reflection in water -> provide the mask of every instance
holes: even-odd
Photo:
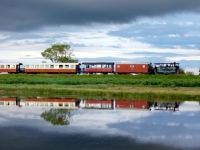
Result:
[[[49,110],[42,113],[41,116],[45,120],[48,122],[49,122],[53,125],[65,125],[65,126],[69,125],[72,120],[72,116],[74,115],[71,114],[71,110],[69,109],[53,109],[53,108]]]
[[[153,110],[162,110],[179,111],[179,109],[182,104],[182,102],[164,102],[166,101],[160,102],[154,102],[143,100],[112,100],[92,99],[85,99],[65,98],[28,98],[24,99],[18,98],[10,98],[4,97],[6,98],[0,98],[0,106],[7,106],[32,107],[30,106],[36,107],[34,106],[45,108],[69,109],[76,109],[80,108],[85,109],[109,109],[113,110],[118,109],[139,109],[148,110],[146,109]]]
[[[179,111],[179,107],[180,103],[176,102],[156,102],[148,109],[151,110],[168,110],[173,111],[176,112],[174,111]]]
[[[44,98],[36,99],[31,98],[21,99],[16,104],[16,98],[2,98],[0,101],[0,141],[1,149],[17,150],[28,149],[46,149],[51,150],[56,149],[81,149],[85,150],[104,149],[112,149],[119,150],[124,149],[128,150],[137,149],[145,150],[154,149],[162,150],[187,149],[191,149],[196,150],[200,149],[200,145],[199,141],[200,137],[200,109],[199,102],[183,102],[179,104],[179,111],[162,111],[166,110],[166,106],[175,106],[175,102],[171,103],[165,102],[161,103],[157,101],[157,107],[161,108],[154,111],[149,111],[149,108],[154,107],[155,103],[151,103],[147,101],[109,100],[111,101],[101,100],[93,100],[87,99],[83,100],[69,99],[61,99],[57,98],[51,99]],[[16,107],[19,102],[22,107]]]

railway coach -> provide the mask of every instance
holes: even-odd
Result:
[[[79,66],[79,63],[43,63],[39,64],[26,64],[24,65],[25,69],[25,73],[32,73],[30,74],[39,73],[44,73],[57,74],[61,73],[72,74],[76,74],[78,71],[78,67],[76,66]]]
[[[0,72],[13,73],[28,73],[32,74],[41,73],[58,74],[62,73],[71,74],[75,74],[79,72],[80,74],[80,63],[36,63],[24,64],[24,65],[21,63],[18,64],[14,63],[1,63],[0,66]]]
[[[154,71],[151,63],[141,63],[131,62],[128,62],[124,63],[116,63],[115,66],[115,73],[120,74],[127,74],[131,73],[140,74],[152,74],[153,72]]]
[[[24,72],[24,68],[22,66],[24,65],[21,63],[0,63],[0,72],[11,73],[19,73]]]

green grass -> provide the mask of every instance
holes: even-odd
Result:
[[[26,74],[7,74],[5,75],[0,75],[0,84],[28,84],[32,85],[37,84],[42,84],[40,85],[47,84],[68,85],[74,85],[95,84],[93,85],[102,84],[106,84],[125,85],[136,85],[145,86],[172,87],[200,87],[200,76],[178,75],[138,75],[134,76],[130,75],[62,75],[64,74],[58,75],[38,74],[34,75]]]
[[[135,75],[137,76],[129,75],[67,75],[61,74],[57,75],[41,74],[2,74],[0,77],[0,95],[27,95],[29,94],[53,96],[66,96],[68,95],[78,97],[96,97],[109,98],[132,99],[165,99],[170,100],[174,99],[195,100],[199,101],[200,97],[200,92],[199,94],[200,86],[200,76],[188,75]]]

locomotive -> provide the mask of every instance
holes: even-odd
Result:
[[[116,74],[179,74],[180,66],[179,68],[179,63],[173,62],[175,63],[154,63],[154,67],[150,62],[146,63],[142,63],[128,62],[124,63],[104,62],[83,62],[81,63],[37,63],[32,64],[14,63],[0,63],[0,72],[15,73],[20,73],[35,74],[39,73],[58,74],[81,74],[79,73],[88,74],[97,74],[95,73],[107,74],[111,73]]]

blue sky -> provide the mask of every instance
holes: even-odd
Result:
[[[180,62],[182,68],[191,71],[198,72],[200,56],[200,46],[199,42],[200,38],[200,1],[196,0],[191,1],[185,0],[153,0],[149,1],[143,0],[126,1],[114,0],[106,1],[104,0],[100,2],[96,0],[65,0],[67,1],[60,0],[56,1],[50,0],[43,0],[42,2],[38,0],[30,1],[21,0],[9,2],[5,0],[0,0],[1,4],[0,9],[0,52],[1,50],[0,62],[22,62],[26,63],[41,62],[44,60],[40,53],[53,44],[70,44],[74,51],[75,56],[80,62],[85,61],[107,61],[118,62],[122,61],[135,62]]]

